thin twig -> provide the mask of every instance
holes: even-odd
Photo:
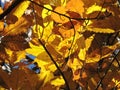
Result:
[[[66,85],[66,89],[69,90],[70,90],[69,84],[68,83],[63,73],[57,64],[48,50],[45,46],[43,42],[39,39],[38,39],[40,43],[43,47],[51,59],[52,61],[55,65],[58,70],[62,76],[64,80]]]
[[[61,16],[63,16],[67,18],[73,20],[71,19],[78,20],[84,20],[82,21],[87,20],[97,20],[95,19],[100,20],[102,18],[98,17],[100,18],[96,17],[90,18],[72,18],[66,15],[53,10],[46,7],[33,1],[29,0],[26,1],[29,1],[35,4],[40,7],[52,12],[57,14]],[[109,14],[104,17],[104,18],[107,17],[111,16],[112,14],[113,13],[109,13]]]

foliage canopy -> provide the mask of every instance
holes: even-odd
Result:
[[[115,89],[120,89],[120,59],[119,55],[120,47],[120,37],[119,33],[120,29],[120,7],[119,9],[120,2],[116,0],[90,0],[92,1],[84,0],[12,0],[7,2],[1,2],[2,4],[0,8],[0,68],[0,83],[1,89],[8,89],[12,88],[14,90],[61,90],[62,88],[65,90],[81,90],[80,88],[84,89],[93,90],[100,90],[104,89],[106,90]],[[32,68],[32,65],[35,65],[35,68]],[[36,70],[40,70],[39,74]]]

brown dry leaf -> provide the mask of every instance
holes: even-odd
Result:
[[[53,56],[57,59],[62,57],[62,56],[53,46],[49,44],[50,45],[46,45],[46,47],[48,50],[52,55]]]
[[[84,6],[83,8],[84,4],[82,0],[71,0],[67,3],[66,7],[68,11],[73,11],[78,13],[82,16],[84,12]],[[79,4],[79,5],[78,6],[78,4]]]
[[[90,1],[86,0],[82,0],[85,5],[84,4],[85,8],[87,8],[95,4],[96,3],[100,5],[104,3],[104,0],[94,0]]]
[[[78,47],[78,56],[80,60],[85,60],[86,56],[86,50],[85,39],[83,35],[79,35],[81,36],[76,40],[76,43]],[[81,44],[81,42],[82,42],[82,43]]]
[[[108,13],[112,13],[111,14],[110,16],[105,18],[105,19],[98,20],[94,20],[90,26],[94,27],[95,28],[109,29],[116,31],[118,31],[120,28],[120,24],[119,26],[120,20],[120,12],[119,8],[115,7],[116,6],[112,6],[108,8],[106,9],[108,9]],[[104,15],[104,17],[105,17],[105,16]],[[105,31],[105,30],[104,29],[104,31]],[[110,31],[109,30],[109,32],[110,32]],[[104,32],[103,31],[103,33],[104,33]]]
[[[51,16],[54,21],[58,23],[64,23],[69,21],[69,19],[67,17],[63,16],[62,15],[68,15],[66,13],[66,8],[61,6],[58,7],[54,9],[56,10],[53,10],[57,12],[61,14],[63,14],[61,15],[52,12]]]
[[[14,51],[22,50],[26,50],[24,49],[29,48],[29,46],[28,41],[27,43],[22,35],[16,35],[14,36],[6,36],[2,39],[3,41],[2,45],[4,45],[4,47],[10,49]]]
[[[4,31],[4,35],[15,35],[23,33],[27,31],[27,30],[30,26],[31,22],[30,22],[25,18],[24,17],[20,18],[15,24],[10,24],[7,26],[6,27]]]
[[[5,45],[0,44],[0,61],[4,61],[9,58],[9,56],[6,52],[4,46]]]

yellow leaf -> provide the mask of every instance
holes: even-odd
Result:
[[[72,68],[73,71],[76,71],[77,69],[81,69],[83,65],[83,64],[79,59],[75,58],[72,60],[70,59],[67,64],[70,68]]]
[[[95,4],[96,5],[93,5],[87,9],[86,14],[90,14],[96,11],[101,11],[102,12],[106,11],[106,9],[100,6]]]
[[[66,6],[67,2],[67,0],[61,0],[61,6]]]
[[[17,57],[17,61],[16,59],[15,63],[20,61],[21,59],[25,58],[26,52],[24,51],[18,51],[17,53],[16,51]]]
[[[18,19],[23,15],[25,11],[28,7],[30,3],[30,1],[23,1],[16,9],[13,13],[13,15],[15,15]]]
[[[85,40],[86,47],[86,51],[89,49],[92,43],[92,42],[94,39],[95,34],[92,35]]]
[[[116,32],[112,29],[106,28],[95,28],[91,27],[89,28],[88,26],[87,30],[90,31],[97,33],[113,33]]]
[[[80,60],[85,60],[86,56],[86,49],[84,47],[83,49],[81,48],[79,52],[78,56]]]
[[[57,78],[56,79],[51,81],[51,85],[57,86],[58,87],[65,84],[65,82],[63,78],[61,77]]]
[[[39,80],[43,82],[42,85],[43,86],[50,82],[54,77],[53,73],[51,73],[50,71],[46,71],[44,70],[43,72],[41,68],[41,73],[39,75]]]
[[[53,64],[51,65],[49,65],[48,68],[51,72],[55,72],[57,69],[55,65]]]
[[[51,11],[48,11],[48,10],[44,8],[42,11],[42,17],[44,20],[47,16],[51,15]],[[49,5],[45,5],[43,6],[49,9],[52,10],[52,7]]]
[[[50,22],[44,23],[44,25],[45,27],[44,28],[40,26],[38,26],[38,30],[40,31],[38,33],[40,38],[40,35],[42,35],[42,39],[47,42],[48,42],[47,40],[49,39],[49,38],[52,35],[52,29],[53,29],[53,21],[50,21]],[[40,33],[40,34],[39,34]]]
[[[29,48],[25,50],[26,52],[35,56],[38,56],[40,53],[45,51],[43,47],[41,45],[37,46],[36,46],[31,43],[29,43],[31,48]]]

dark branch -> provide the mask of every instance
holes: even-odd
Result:
[[[43,47],[51,59],[53,63],[54,63],[56,67],[62,76],[64,80],[66,85],[66,89],[69,90],[70,90],[69,84],[68,83],[63,73],[60,69],[56,62],[55,61],[52,56],[49,52],[47,48],[45,46],[43,42],[39,39],[38,39],[40,43]]]
[[[7,9],[1,14],[0,15],[0,20],[1,20],[7,15],[19,4],[24,0],[16,0],[7,8],[9,9]]]

